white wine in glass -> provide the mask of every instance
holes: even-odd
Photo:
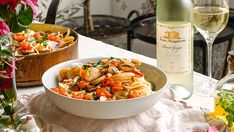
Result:
[[[212,85],[212,46],[214,41],[217,36],[226,26],[228,22],[229,16],[229,0],[194,0],[193,15],[193,21],[194,25],[199,32],[200,32],[205,39],[207,44],[208,59],[208,70],[209,82],[205,84],[199,89],[195,89],[194,92],[200,95],[209,96],[213,96],[215,90]]]
[[[215,37],[225,28],[229,18],[229,10],[225,8],[219,7],[214,7],[210,6],[212,7],[195,7],[193,10],[193,12],[194,24],[198,31],[206,38],[213,38]]]

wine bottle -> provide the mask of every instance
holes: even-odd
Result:
[[[187,99],[192,96],[193,90],[193,35],[192,28],[193,30],[192,19],[192,10],[193,8],[191,0],[158,0],[157,5],[157,46],[157,66],[167,73],[168,79],[168,87],[172,89],[176,94],[178,96],[183,99]]]

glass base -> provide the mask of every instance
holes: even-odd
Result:
[[[171,85],[173,84],[169,85],[168,84],[168,88],[170,88],[173,92],[174,96],[178,97],[184,100],[190,98],[192,94],[193,91],[189,89],[184,87],[184,86],[176,84]]]

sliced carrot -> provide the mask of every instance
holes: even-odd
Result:
[[[54,35],[53,34],[49,34],[47,38],[49,40],[53,41],[54,37]]]
[[[42,40],[41,34],[39,33],[35,33],[34,35],[37,40]]]
[[[80,69],[79,75],[81,76],[82,80],[84,80],[86,72],[84,69]]]
[[[62,41],[62,38],[61,38],[57,36],[55,36],[54,39],[54,41],[58,42]]]
[[[135,69],[133,71],[134,74],[141,77],[145,75],[143,74],[139,71]]]
[[[118,82],[119,83],[115,83],[111,89],[111,92],[114,93],[116,91],[122,91],[123,89],[123,88],[122,84]]]
[[[119,66],[119,64],[117,60],[112,60],[110,63],[110,65],[117,67]]]
[[[53,92],[58,93],[58,89],[56,88],[50,88],[50,90],[55,91]]]
[[[59,88],[59,94],[66,96],[67,96],[66,90],[63,88]]]
[[[82,94],[76,94],[71,96],[73,97],[71,98],[82,99],[83,98]]]
[[[19,43],[19,47],[20,46],[22,50],[31,50],[33,48],[30,46],[30,42],[26,41],[22,41]]]
[[[68,88],[71,90],[74,91],[79,91],[79,87],[77,86],[75,87]]]
[[[89,94],[85,94],[83,97],[83,99],[88,100],[92,100],[92,96]]]
[[[27,38],[23,35],[25,34],[21,34],[19,33],[17,34],[12,34],[13,39],[19,42],[23,41],[23,40]]]
[[[113,96],[112,95],[109,91],[108,92],[106,88],[97,88],[96,91],[98,97],[105,96],[108,98]]]
[[[140,97],[139,93],[138,93],[135,91],[130,91],[129,94],[128,98],[133,98]]]
[[[78,86],[81,90],[82,89],[88,85],[88,82],[84,81],[80,81],[78,84]]]
[[[110,86],[111,88],[114,84],[113,78],[112,80],[110,77],[105,77],[102,82],[102,87]]]
[[[62,41],[62,40],[63,39],[58,36],[52,35],[54,34],[49,34],[47,39],[53,41],[59,42]]]
[[[111,92],[114,93],[116,91],[123,91],[123,87],[119,86],[114,86],[113,88],[112,86]]]

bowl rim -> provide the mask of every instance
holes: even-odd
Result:
[[[19,57],[27,57],[36,56],[40,56],[50,54],[55,53],[68,48],[74,45],[78,45],[79,35],[79,33],[78,33],[74,30],[70,28],[60,25],[49,24],[37,23],[33,23],[28,26],[33,25],[43,25],[47,26],[45,25],[50,26],[61,27],[67,29],[69,29],[77,35],[77,37],[75,41],[71,44],[68,45],[68,46],[58,49],[57,50],[43,53],[28,55],[16,56]]]
[[[48,90],[51,93],[57,96],[62,97],[66,99],[74,101],[78,101],[92,103],[109,103],[124,102],[128,101],[132,102],[133,101],[138,100],[152,96],[158,92],[162,92],[168,87],[166,87],[168,83],[168,79],[166,73],[164,71],[157,67],[147,63],[143,62],[141,62],[145,65],[147,65],[155,68],[159,71],[161,72],[165,79],[165,84],[160,89],[156,91],[152,91],[152,94],[147,95],[145,96],[134,98],[120,100],[104,101],[87,100],[81,99],[77,99],[61,95],[57,93],[56,93],[49,88],[44,85],[45,76],[49,70],[53,69],[55,67],[60,66],[62,65],[71,63],[77,61],[90,60],[90,61],[92,60],[105,59],[109,57],[88,57],[90,58],[75,59],[63,62],[53,66],[53,67],[50,68],[46,70],[47,71],[43,73],[42,78],[42,82],[44,89]],[[123,58],[126,59],[131,59],[129,58]]]

